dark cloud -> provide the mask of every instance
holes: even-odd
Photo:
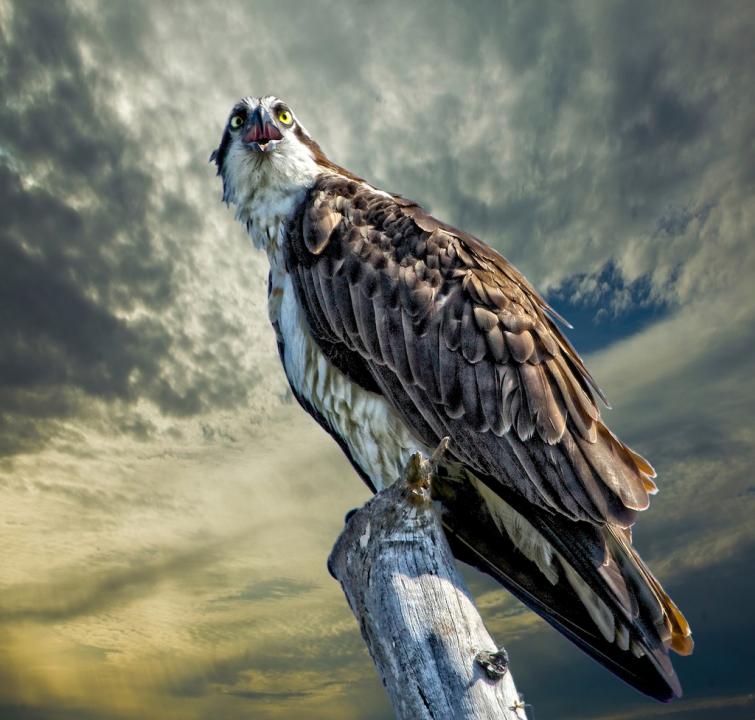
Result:
[[[573,273],[598,272],[613,261],[627,283],[647,273],[657,294],[677,295],[673,269],[700,253],[701,227],[673,246],[652,230],[666,218],[668,205],[707,207],[721,203],[722,216],[734,217],[743,196],[722,200],[733,178],[748,172],[749,163],[741,162],[752,131],[736,108],[753,103],[751,70],[732,74],[727,71],[751,55],[747,35],[753,19],[741,6],[731,6],[731,13],[713,17],[701,7],[668,3],[662,7],[584,5],[542,4],[486,7],[484,25],[473,11],[458,22],[479,28],[478,46],[486,48],[478,62],[483,69],[474,78],[475,57],[455,68],[449,52],[438,58],[439,73],[458,81],[462,88],[442,94],[407,83],[399,92],[407,99],[401,133],[409,136],[413,152],[391,156],[385,181],[407,194],[418,195],[463,227],[473,230],[503,249],[537,281],[557,282]],[[395,128],[378,117],[377,147],[393,147]],[[748,237],[743,233],[729,239],[747,253]],[[411,103],[414,93],[430,95],[423,101]],[[412,63],[407,56],[399,56],[395,65]],[[359,152],[358,159],[368,167],[374,164]],[[715,216],[710,231],[726,220]],[[412,48],[413,54],[424,60],[423,49]],[[361,147],[372,153],[373,142]]]
[[[271,600],[288,598],[305,593],[317,588],[315,584],[291,578],[271,578],[250,584],[240,592],[219,600],[222,601],[250,601]]]
[[[132,404],[146,398],[159,414],[186,418],[247,403],[260,377],[248,352],[265,321],[245,324],[226,291],[191,302],[208,277],[238,275],[239,289],[250,283],[239,271],[253,269],[240,245],[219,247],[209,261],[200,257],[216,216],[232,227],[215,206],[205,160],[227,109],[206,104],[228,103],[244,92],[274,91],[289,98],[315,134],[335,157],[367,177],[420,200],[503,249],[536,280],[554,284],[615,275],[595,301],[615,311],[637,306],[638,281],[654,303],[676,302],[701,280],[701,232],[716,233],[732,214],[737,197],[722,199],[726,172],[746,172],[739,155],[746,146],[749,126],[727,108],[753,95],[747,71],[728,76],[726,85],[715,79],[747,53],[748,17],[738,5],[712,19],[702,9],[672,4],[639,12],[624,6],[504,5],[482,2],[470,13],[423,3],[401,10],[402,27],[378,35],[361,32],[365,27],[395,27],[393,10],[357,6],[348,13],[260,3],[237,9],[184,5],[160,9],[135,3],[106,3],[94,13],[77,4],[32,2],[15,5],[2,28],[7,42],[0,66],[0,89],[8,100],[0,113],[2,190],[3,313],[14,320],[3,332],[4,453],[29,449],[58,433],[53,421],[92,414],[86,396]],[[121,429],[145,440],[155,431],[142,409],[129,417],[121,404]],[[727,43],[710,39],[709,22],[717,23]],[[244,40],[246,27],[265,27],[252,44]],[[235,48],[229,58],[212,50],[219,45]],[[731,239],[744,249],[747,236]],[[35,406],[34,412],[4,408]],[[558,252],[557,269],[548,259]]]
[[[102,720],[98,710],[93,711],[83,708],[55,708],[45,704],[39,706],[0,704],[0,716],[7,720]],[[110,716],[115,718],[124,716],[117,714]]]
[[[256,700],[271,702],[279,702],[293,698],[299,698],[311,696],[313,692],[294,692],[296,691],[267,692],[247,690],[245,691],[233,691],[229,693],[233,696],[245,699]]]
[[[57,623],[85,615],[91,615],[137,599],[160,583],[186,575],[189,570],[196,573],[218,556],[219,548],[217,543],[210,544],[187,550],[144,553],[141,557],[132,557],[125,567],[84,572],[79,568],[67,568],[59,572],[60,580],[52,579],[42,582],[15,585],[12,589],[4,589],[0,612],[0,623],[31,621],[46,623]]]
[[[130,324],[117,316],[142,305],[157,313],[171,298],[171,269],[158,264],[146,218],[153,180],[129,156],[129,133],[94,95],[96,76],[84,68],[78,43],[93,30],[91,22],[60,3],[31,3],[15,6],[9,23],[0,79],[0,89],[5,99],[0,116],[4,162],[0,169],[0,269],[0,306],[4,320],[0,326],[0,377],[4,425],[31,425],[46,417],[59,417],[64,398],[75,390],[105,398],[133,396],[133,376],[154,377],[160,358],[168,350],[169,338],[154,318]],[[4,451],[25,449],[5,434]],[[42,396],[53,402],[36,402]]]
[[[195,695],[210,687],[221,688],[226,692],[241,692],[248,700],[254,696],[250,692],[261,692],[247,687],[246,678],[256,673],[258,677],[274,678],[280,688],[280,680],[290,680],[287,684],[290,688],[302,687],[296,680],[297,676],[317,676],[315,691],[344,682],[341,673],[354,663],[367,661],[366,651],[360,638],[353,633],[351,628],[338,630],[328,627],[322,627],[309,638],[285,643],[277,642],[251,643],[242,651],[221,659],[217,658],[196,670],[174,680],[170,690],[177,695]],[[296,694],[313,694],[310,690],[303,691],[295,690]]]
[[[6,41],[0,64],[0,91],[5,99],[0,114],[0,209],[0,425],[4,430],[0,450],[4,455],[30,450],[57,432],[53,420],[87,416],[85,397],[133,402],[145,397],[167,415],[188,416],[211,407],[228,407],[242,403],[254,378],[237,366],[236,372],[218,373],[215,362],[233,363],[233,353],[219,336],[232,330],[217,309],[207,308],[199,322],[209,330],[204,346],[185,332],[174,310],[181,299],[177,288],[193,268],[187,239],[195,239],[202,225],[195,209],[153,172],[137,132],[117,112],[118,103],[127,102],[106,68],[115,61],[122,72],[155,72],[143,52],[151,34],[146,12],[135,4],[106,4],[96,16],[64,3],[29,2],[15,5],[3,29]],[[150,423],[135,413],[120,426],[138,438],[150,434]]]
[[[0,245],[4,276],[0,294],[3,311],[0,374],[4,390],[62,385],[74,386],[94,395],[105,397],[129,395],[129,375],[137,370],[143,375],[153,375],[160,356],[167,350],[168,339],[154,322],[127,323],[108,311],[108,304],[93,298],[101,284],[107,289],[107,269],[103,266],[113,260],[100,255],[107,247],[86,239],[88,220],[52,195],[40,190],[23,191],[19,176],[12,176],[7,168],[0,170],[0,201],[7,210]],[[138,269],[126,259],[134,291],[138,295],[140,283]],[[155,270],[146,267],[147,296]],[[73,242],[75,248],[65,246]]]
[[[387,3],[383,4],[56,2],[0,3],[0,457],[0,490],[8,517],[0,529],[9,557],[0,605],[0,630],[10,634],[0,671],[0,715],[11,717],[145,717],[159,707],[166,717],[390,717],[386,701],[347,608],[329,590],[324,561],[343,512],[339,482],[352,473],[343,465],[311,466],[326,441],[295,425],[269,428],[285,390],[264,308],[266,269],[220,202],[220,186],[206,162],[231,104],[242,94],[272,92],[286,98],[333,159],[384,187],[425,203],[441,216],[504,250],[575,321],[577,349],[596,352],[591,364],[617,410],[606,412],[610,425],[657,466],[661,491],[635,531],[636,543],[692,620],[699,651],[677,663],[689,700],[658,711],[608,675],[486,580],[470,575],[474,593],[484,593],[483,612],[511,651],[514,673],[538,717],[640,718],[665,713],[692,720],[712,711],[749,719],[755,626],[748,620],[755,590],[750,579],[753,442],[753,246],[755,164],[752,160],[755,14],[748,3],[728,2],[713,9],[702,3]],[[73,639],[69,650],[48,665],[103,677],[117,667],[117,698],[129,682],[144,704],[119,704],[81,678],[47,679],[26,647],[54,652],[51,629]],[[260,534],[252,541],[208,546],[201,538],[205,524],[223,528],[233,510]],[[176,597],[193,601],[177,631],[162,633]],[[237,487],[218,469],[230,457],[245,465]],[[162,652],[153,678],[155,650],[146,623]],[[75,699],[60,693],[82,682]]]

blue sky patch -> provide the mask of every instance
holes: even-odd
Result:
[[[668,315],[670,305],[652,294],[649,276],[644,276],[627,284],[613,262],[609,262],[596,274],[581,273],[569,277],[557,288],[546,294],[546,299],[553,308],[575,327],[566,330],[567,337],[581,354],[596,352],[624,338],[632,335]]]

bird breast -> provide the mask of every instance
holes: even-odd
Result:
[[[352,457],[370,479],[378,491],[394,482],[399,476],[410,455],[417,450],[430,451],[415,439],[393,409],[382,396],[364,389],[338,370],[318,347],[308,330],[290,278],[285,271],[273,270],[271,277],[270,308],[271,319],[278,327],[283,348],[282,356],[285,371],[292,389],[311,404],[326,420],[334,433],[341,437],[349,449]]]

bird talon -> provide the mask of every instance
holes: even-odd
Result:
[[[436,469],[440,462],[442,460],[448,449],[450,444],[450,437],[448,436],[443,437],[435,450],[429,460],[433,468]]]

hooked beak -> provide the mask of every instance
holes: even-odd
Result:
[[[251,149],[257,152],[268,152],[274,149],[277,144],[284,138],[274,123],[268,112],[259,105],[250,116],[247,123],[247,131],[243,138],[243,142]]]

